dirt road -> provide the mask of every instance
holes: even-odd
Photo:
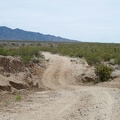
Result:
[[[49,59],[49,63],[48,68],[44,73],[42,81],[45,86],[50,88],[52,90],[43,91],[41,92],[37,92],[28,96],[28,98],[24,101],[19,102],[11,103],[8,108],[3,110],[0,114],[0,120],[120,120],[120,90],[116,88],[108,88],[96,86],[78,86],[76,82],[75,81],[74,76],[79,74],[83,72],[91,72],[85,68],[87,68],[87,64],[76,64],[71,62],[71,58],[61,56],[57,55],[53,55],[49,53],[42,53],[45,55],[46,59]]]

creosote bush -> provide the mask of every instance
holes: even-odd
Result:
[[[110,67],[103,64],[99,64],[101,65],[97,65],[95,68],[95,72],[98,77],[98,81],[100,82],[104,82],[109,80],[111,76],[112,70]]]

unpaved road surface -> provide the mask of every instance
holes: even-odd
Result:
[[[50,90],[39,92],[33,93],[35,94],[30,94],[26,100],[20,102],[16,102],[12,103],[6,108],[1,112],[0,113],[0,120],[120,120],[120,90],[116,88],[108,88],[96,86],[78,86],[76,82],[75,83],[74,75],[76,75],[81,72],[82,73],[83,71],[90,72],[90,71],[85,68],[87,66],[84,64],[80,64],[76,65],[71,62],[70,58],[57,55],[52,55],[49,53],[43,53],[47,59],[51,60],[50,61],[48,68],[44,73],[42,81],[45,86],[50,88]]]

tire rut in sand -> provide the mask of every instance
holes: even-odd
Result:
[[[43,84],[48,87],[52,89],[59,89],[67,87],[69,82],[68,82],[66,87],[67,74],[69,71],[68,67],[69,67],[71,63],[70,64],[70,60],[69,60],[64,57],[56,55],[48,55],[51,53],[44,53],[45,56],[49,56],[47,59],[49,58],[50,59],[50,63],[48,68],[45,72],[42,79]]]

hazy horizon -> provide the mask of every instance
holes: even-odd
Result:
[[[22,0],[20,1],[12,0],[9,2],[6,0],[2,1],[2,0],[0,2],[0,18],[1,18],[0,22],[0,26],[5,26],[13,29],[17,28],[22,29],[28,31],[39,32],[44,34],[48,34],[58,36],[62,36],[60,37],[87,42],[91,42],[120,43],[120,33],[119,35],[120,27],[120,1],[118,0],[78,0],[74,1],[70,0],[60,0],[62,1],[56,0],[35,0],[37,1],[29,0],[24,1]]]

